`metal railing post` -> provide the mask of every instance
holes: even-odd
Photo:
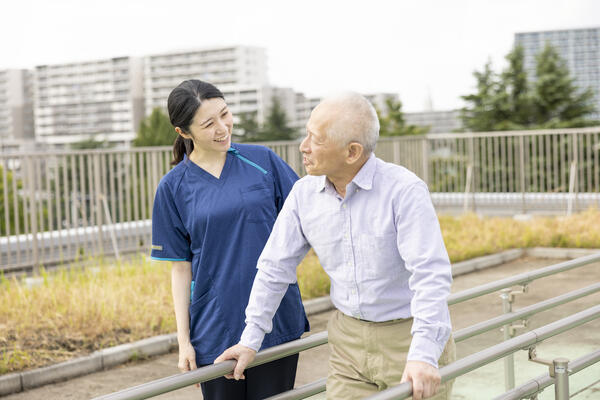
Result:
[[[422,162],[423,174],[422,178],[424,182],[425,182],[428,186],[430,182],[429,177],[429,139],[425,136],[421,139],[422,141]]]
[[[515,386],[514,363],[514,355],[511,353],[504,358],[504,365],[505,387],[506,391],[513,389]],[[504,314],[512,313],[511,288],[506,288],[501,290],[501,294],[500,296],[502,300],[503,310]],[[503,326],[503,332],[504,342],[510,339],[513,337],[510,323]]]
[[[569,400],[569,381],[568,366],[569,360],[565,358],[557,358],[553,360],[553,367],[555,383],[555,400]]]
[[[472,164],[469,164],[467,168],[466,181],[464,196],[463,213],[467,213],[469,209],[469,196],[472,191],[471,187],[472,179],[472,172],[473,168]]]
[[[38,212],[36,198],[36,183],[34,175],[34,165],[32,165],[32,158],[28,156],[25,160],[26,162],[28,191],[29,199],[29,215],[25,214],[25,218],[30,218],[31,228],[32,245],[33,265],[33,270],[36,275],[39,273],[40,259],[39,255],[38,232]]]
[[[520,170],[520,187],[521,191],[522,211],[523,215],[526,211],[525,188],[526,175],[525,174],[525,161],[524,136],[520,134],[519,139],[519,148]]]
[[[570,169],[569,186],[569,190],[567,204],[567,216],[570,216],[572,214],[573,206],[575,199],[577,191],[576,187],[577,171],[577,161],[573,160],[571,164]]]

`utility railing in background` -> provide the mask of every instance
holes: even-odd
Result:
[[[145,251],[149,248],[150,222],[155,190],[161,177],[170,169],[170,150],[166,148],[139,148],[121,151],[109,150],[97,150],[73,152],[59,151],[9,155],[0,155],[0,270],[7,271],[26,267],[65,262],[84,257],[135,251]]]
[[[529,349],[530,361],[546,363],[535,356],[535,347],[537,343],[600,317],[600,304],[563,319],[533,330],[458,360],[440,369],[443,383],[504,357],[508,357],[520,349]],[[197,383],[204,382],[232,372],[235,361],[226,362],[175,375],[96,398],[96,400],[133,400],[149,398]],[[600,261],[600,252],[524,273],[468,289],[450,296],[447,301],[450,306],[517,285],[527,285],[536,280]],[[455,341],[459,342],[501,326],[509,327],[513,321],[520,320],[582,297],[596,293],[600,290],[600,284],[596,284],[534,304],[516,312],[511,312],[454,332]],[[562,359],[557,359],[559,375],[552,372],[552,379],[539,378],[541,385],[536,389],[534,383],[528,382],[514,389],[509,387],[503,398],[518,399],[522,393],[533,395],[556,382],[557,399],[563,400],[568,398],[568,376],[600,360],[597,351],[570,363]],[[327,343],[327,332],[321,332],[313,335],[259,352],[255,360],[250,366],[258,365]],[[324,378],[287,392],[271,397],[270,400],[294,400],[303,399],[325,391],[326,379]],[[381,392],[368,398],[373,400],[402,399],[409,397],[413,391],[409,382]],[[554,371],[556,366],[551,362]],[[505,374],[511,372],[505,369]]]
[[[4,271],[70,261],[77,257],[138,251],[148,252],[150,235],[149,225],[155,190],[159,180],[170,168],[171,153],[169,147],[123,150],[57,151],[0,155],[0,269]],[[600,207],[600,127],[590,128],[540,131],[440,134],[404,137],[380,138],[376,152],[383,160],[405,166],[428,183],[436,209],[441,212],[457,212],[472,211],[496,213],[520,213],[529,211],[555,213],[565,213],[583,210],[593,205]],[[300,175],[304,174],[298,142],[269,142],[264,144],[272,148]]]

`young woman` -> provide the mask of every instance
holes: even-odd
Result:
[[[221,92],[213,85],[196,79],[183,82],[172,91],[168,99],[168,109],[170,120],[178,135],[173,150],[175,167],[162,178],[156,192],[152,223],[152,259],[172,261],[172,286],[179,347],[179,368],[184,371],[212,363],[225,349],[238,342],[244,326],[245,310],[256,271],[256,263],[287,195],[298,176],[275,153],[263,146],[230,143],[234,120]],[[236,381],[220,378],[201,384],[205,399],[261,399],[292,388],[294,384],[298,354],[247,370],[245,380]],[[299,338],[309,327],[301,301],[298,285],[289,286],[274,320],[272,332],[265,337],[264,348]]]

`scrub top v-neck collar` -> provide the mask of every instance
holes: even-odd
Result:
[[[206,181],[212,184],[219,186],[223,186],[225,183],[229,175],[229,171],[231,167],[233,154],[233,148],[230,148],[227,152],[225,162],[223,167],[219,179],[189,159],[187,155],[184,155],[184,161],[189,171],[198,176],[202,178]]]

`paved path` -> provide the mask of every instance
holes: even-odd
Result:
[[[31,400],[86,399],[177,373],[177,355],[173,353],[167,355],[101,372],[5,397],[2,400]],[[600,262],[568,272],[534,282],[527,294],[518,296],[515,305],[515,310],[557,295],[600,281]],[[544,358],[565,357],[573,359],[600,348],[600,321],[596,320],[572,331],[552,338],[538,347],[538,355]],[[499,360],[459,378],[454,386],[453,400],[489,399],[504,392],[503,361]],[[453,285],[453,293],[470,287],[555,263],[561,261],[524,258],[507,264],[456,278]],[[491,294],[464,303],[451,306],[454,328],[459,329],[501,314],[502,307],[498,294]],[[326,376],[328,352],[326,345],[301,353],[296,386],[311,382]],[[600,292],[533,317],[530,321],[530,327],[535,328],[600,303]],[[458,343],[458,356],[462,357],[502,341],[502,333],[495,330]],[[545,367],[527,361],[525,351],[515,353],[516,379],[517,385],[547,371]],[[600,377],[600,364],[580,373],[571,377],[571,394]],[[157,397],[161,399],[185,400],[202,398],[200,390],[190,387]],[[310,317],[313,333],[324,330],[329,313]],[[579,400],[600,399],[600,383],[575,397]],[[539,400],[554,398],[553,387],[549,387],[540,395]]]

